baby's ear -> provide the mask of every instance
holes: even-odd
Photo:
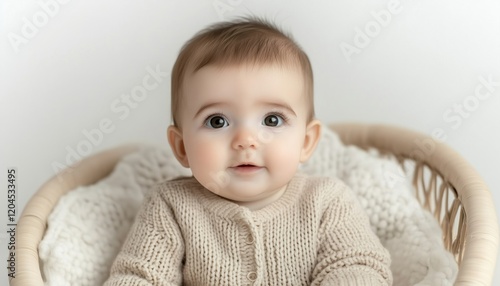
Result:
[[[312,154],[318,144],[321,133],[321,124],[319,120],[313,120],[307,125],[305,134],[304,143],[301,152],[300,159],[300,163],[302,163],[308,160]]]
[[[170,125],[167,130],[167,138],[171,148],[175,156],[181,165],[186,168],[189,168],[189,164],[183,141],[182,132],[176,126],[172,125]]]

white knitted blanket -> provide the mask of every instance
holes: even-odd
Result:
[[[94,185],[77,188],[61,198],[48,220],[48,229],[39,247],[39,253],[46,285],[101,285],[107,279],[111,265],[121,246],[140,206],[145,193],[156,183],[183,175],[191,175],[190,171],[180,166],[167,146],[145,146],[138,151],[123,158],[109,176]],[[313,175],[338,177],[343,180],[353,189],[370,218],[372,228],[391,254],[394,285],[453,285],[459,268],[451,254],[444,249],[441,230],[431,214],[421,208],[412,193],[412,187],[397,163],[391,160],[382,158],[374,152],[366,152],[353,146],[344,146],[337,135],[324,126],[323,133],[315,153],[309,161],[301,166],[301,172]]]

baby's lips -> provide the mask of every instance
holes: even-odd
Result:
[[[242,162],[237,164],[233,166],[232,167],[232,168],[239,167],[262,167],[257,164],[250,162]]]
[[[246,162],[244,163],[243,163],[235,165],[232,167],[230,169],[238,174],[249,174],[247,175],[253,174],[258,171],[265,168],[256,164]]]

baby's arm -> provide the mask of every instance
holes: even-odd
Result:
[[[150,195],[145,200],[140,210],[124,244],[113,264],[110,277],[105,284],[106,286],[117,285],[180,285],[182,282],[182,261],[184,254],[184,244],[181,232],[175,220],[171,209],[160,196],[159,190],[154,189]]]
[[[362,209],[351,190],[343,184],[335,184],[335,188],[341,188],[339,196],[333,199],[323,215],[320,227],[319,238],[320,245],[311,285],[392,285],[392,275],[390,271],[390,255],[370,228],[368,218]]]

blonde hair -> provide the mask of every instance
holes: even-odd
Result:
[[[294,42],[291,36],[286,34],[273,24],[263,19],[255,17],[247,17],[233,21],[216,23],[199,32],[183,46],[172,69],[171,84],[171,113],[174,126],[180,127],[178,117],[181,101],[183,83],[187,75],[194,73],[205,66],[210,65],[221,67],[243,64],[261,65],[266,64],[276,64],[282,67],[297,67],[301,69],[304,78],[306,101],[309,105],[308,123],[314,118],[313,87],[313,75],[311,65],[308,57],[298,44]]]

